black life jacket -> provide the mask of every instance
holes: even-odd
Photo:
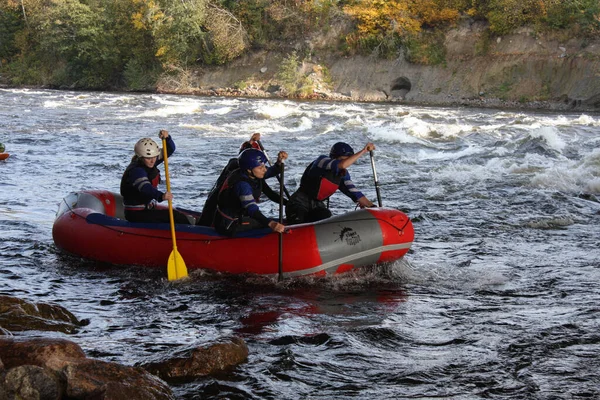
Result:
[[[147,167],[139,160],[133,160],[126,169],[122,177],[120,188],[120,192],[123,197],[124,204],[129,205],[136,205],[147,204],[153,200],[147,198],[133,186],[133,182],[129,176],[131,169],[138,167],[143,168],[147,175],[149,180],[154,188],[157,188],[159,183],[161,182],[160,171],[155,165],[152,169]]]
[[[319,201],[322,201],[328,198],[336,192],[342,180],[346,173],[346,170],[340,170],[338,175],[334,170],[326,170],[325,173],[317,176],[311,176],[310,171],[314,163],[313,161],[306,169],[301,179],[300,186],[300,190],[307,194],[311,199],[315,199]]]
[[[219,210],[231,218],[239,218],[245,215],[247,215],[242,205],[238,196],[233,189],[236,184],[241,181],[247,182],[252,187],[252,195],[256,203],[258,203],[262,190],[262,179],[252,179],[245,172],[240,169],[236,169],[229,175],[223,184],[219,192],[218,203]]]

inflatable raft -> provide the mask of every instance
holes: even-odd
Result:
[[[8,158],[11,155],[8,153],[0,153],[0,160],[4,160]]]
[[[315,223],[291,225],[283,237],[283,276],[324,275],[340,273],[364,266],[389,262],[400,259],[408,252],[414,237],[413,225],[405,214],[397,210],[385,208],[373,208],[353,211]],[[107,191],[83,191],[69,194],[60,204],[53,227],[53,238],[57,247],[68,253],[88,259],[120,265],[137,265],[160,268],[166,267],[172,248],[170,225],[158,223],[131,223],[124,219],[122,199],[120,195]],[[248,232],[238,237],[232,238],[220,235],[212,228],[192,225],[176,225],[177,248],[188,269],[207,269],[229,273],[245,273],[278,275],[279,255],[278,235],[267,228]],[[191,222],[199,218],[200,213],[178,209],[187,214]]]

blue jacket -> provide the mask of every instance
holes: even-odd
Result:
[[[239,169],[233,171],[228,177],[221,188],[219,193],[218,204],[219,211],[231,219],[237,219],[244,216],[248,216],[255,219],[266,227],[271,220],[262,214],[257,204],[262,193],[262,184],[263,180],[274,176],[281,171],[277,163],[267,169],[264,179],[253,179],[249,177],[246,171]]]
[[[160,172],[156,166],[164,162],[163,152],[162,149],[153,168],[148,168],[144,165],[142,160],[134,156],[132,161],[126,169],[121,179],[120,192],[123,197],[124,205],[129,209],[145,209],[153,208],[156,202],[162,202],[164,193],[157,189],[161,179]],[[166,139],[168,157],[174,153],[176,146],[170,135]],[[128,206],[136,206],[134,207],[127,207]]]
[[[312,199],[322,201],[334,194],[337,189],[356,202],[365,195],[358,190],[352,181],[349,172],[345,169],[339,169],[340,160],[334,159],[324,155],[321,155],[308,166],[302,176],[299,190],[305,193]]]

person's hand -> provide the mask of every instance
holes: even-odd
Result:
[[[171,192],[167,192],[163,194],[163,201],[166,200],[171,200],[171,201],[173,200],[173,196]]]
[[[374,203],[372,203],[366,196],[362,196],[358,201],[360,208],[368,208],[375,207]]]
[[[368,152],[371,151],[375,150],[376,147],[375,146],[373,143],[369,142],[369,144],[368,142],[364,148],[364,150]]]
[[[283,151],[279,151],[277,161],[279,163],[283,163],[288,157],[288,156],[287,152]]]
[[[169,134],[167,130],[160,130],[158,135],[161,140],[164,139],[168,138],[169,136]]]
[[[259,141],[261,138],[261,134],[259,133],[253,133],[250,139],[250,142],[257,141]]]
[[[285,226],[275,221],[270,221],[268,225],[274,232],[283,233],[284,233],[285,229]]]

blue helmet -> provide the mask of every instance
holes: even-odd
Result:
[[[349,156],[354,155],[354,151],[350,145],[346,143],[342,142],[337,142],[331,148],[329,156],[332,158],[336,158],[342,156]]]
[[[245,150],[240,153],[238,157],[238,161],[240,169],[245,170],[251,170],[258,166],[264,165],[267,163],[267,159],[263,152],[257,149],[251,148]]]

